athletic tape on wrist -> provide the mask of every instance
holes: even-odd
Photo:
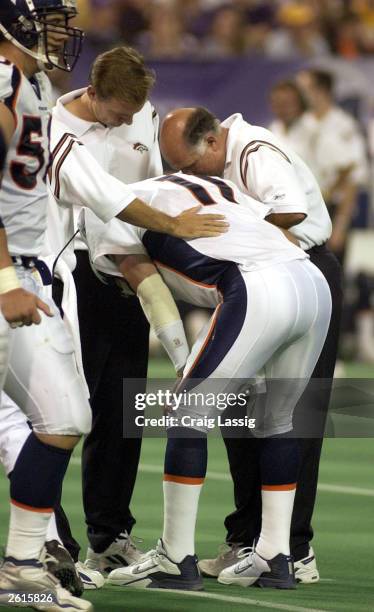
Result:
[[[153,274],[142,281],[139,285],[137,291],[137,295],[141,303],[144,312],[149,322],[173,363],[178,372],[185,364],[189,353],[189,349],[182,322],[180,318],[179,312],[170,291],[159,274]]]
[[[9,266],[0,270],[0,294],[3,294],[21,287],[21,284],[18,278],[15,270],[13,266]]]

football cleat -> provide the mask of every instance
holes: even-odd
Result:
[[[126,532],[120,534],[104,552],[100,553],[95,553],[89,546],[87,552],[87,558],[84,564],[85,568],[98,571],[105,575],[115,569],[128,566],[134,563],[138,562],[143,553],[143,552],[138,549],[133,540]]]
[[[181,590],[198,591],[203,590],[203,582],[198,568],[197,557],[191,555],[187,556],[179,563],[174,562],[168,557],[163,545],[162,540],[159,540],[156,549],[151,551],[147,556],[144,556],[142,561],[127,567],[114,570],[110,573],[107,579],[108,584],[120,586],[128,586],[140,588],[157,588]]]
[[[297,582],[305,584],[310,584],[318,582],[320,578],[313,549],[311,546],[309,550],[308,556],[294,563],[295,573],[295,577]]]
[[[38,559],[24,560],[17,560],[11,557],[6,557],[0,569],[0,604],[9,605],[11,596],[15,597],[15,607],[29,607],[46,612],[80,612],[93,612],[93,607],[91,603],[76,597],[62,587],[57,578],[45,569],[44,565]]]
[[[68,590],[74,596],[79,597],[82,595],[84,588],[82,581],[77,571],[73,560],[70,554],[62,544],[56,540],[52,540],[45,543],[44,550],[42,553],[42,560],[46,565],[47,570],[55,576],[60,582],[62,587]]]
[[[102,588],[105,582],[105,579],[101,572],[87,568],[83,563],[78,562],[74,565],[79,576],[85,590],[90,590]]]
[[[296,587],[296,583],[292,557],[283,554],[279,554],[270,560],[264,560],[254,549],[251,552],[243,554],[244,558],[234,565],[221,571],[218,578],[218,583],[229,585],[233,584],[245,587],[255,585],[264,588],[293,589]]]
[[[242,553],[252,549],[245,547],[244,549],[242,544],[231,543],[233,544],[222,544],[219,549],[217,558],[211,559],[201,559],[198,564],[202,575],[204,576],[217,578],[222,570],[233,565],[241,559],[243,555]]]

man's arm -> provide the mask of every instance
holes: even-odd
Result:
[[[306,215],[302,213],[272,213],[266,217],[265,220],[280,228],[287,230],[296,225],[302,222],[306,217]]]
[[[300,186],[294,167],[288,158],[281,150],[276,150],[271,143],[258,146],[255,140],[253,145],[244,149],[241,160],[241,174],[243,182],[247,188],[249,195],[272,208],[272,213],[266,217],[267,221],[284,229],[289,229],[303,221],[307,215],[307,203],[305,195]]]
[[[57,199],[64,204],[69,205],[73,203],[90,208],[102,221],[107,222],[115,217],[128,223],[151,230],[172,235],[177,237],[191,239],[201,237],[218,236],[228,229],[223,215],[211,214],[204,215],[198,214],[199,207],[195,207],[182,213],[176,217],[172,217],[152,208],[136,197],[130,188],[103,170],[84,145],[71,136],[65,135],[54,149],[53,163],[49,174],[52,191]]]
[[[341,253],[347,238],[347,234],[349,230],[355,210],[357,199],[358,187],[351,179],[349,174],[342,177],[339,181],[339,186],[338,193],[339,201],[337,205],[337,210],[332,222],[332,233],[328,243],[330,249],[335,253]]]
[[[15,129],[15,121],[13,116],[9,109],[0,101],[0,186],[1,184],[1,180],[6,158],[7,150]]]
[[[213,237],[218,236],[227,231],[228,223],[224,221],[225,216],[216,214],[197,214],[202,208],[201,204],[186,210],[176,217],[172,217],[156,209],[154,209],[141,200],[135,199],[120,212],[117,216],[120,220],[131,224],[140,227],[157,232],[171,235],[176,237],[190,239],[201,237]]]
[[[115,258],[118,268],[139,299],[146,317],[166,351],[172,361],[178,375],[180,375],[187,360],[189,349],[183,325],[176,305],[171,293],[159,274],[156,268],[149,257],[144,255],[116,255]]]
[[[4,317],[11,327],[15,327],[20,324],[29,325],[34,324],[39,324],[41,320],[38,310],[42,311],[49,316],[53,316],[48,306],[34,294],[23,289],[18,278],[8,251],[6,235],[4,228],[0,226],[0,307]]]

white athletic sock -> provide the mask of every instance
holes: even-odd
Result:
[[[48,524],[52,513],[41,511],[35,511],[29,510],[25,507],[11,503],[10,506],[10,519],[8,539],[6,550],[6,556],[14,557],[19,560],[39,558],[41,550],[45,543]]]
[[[294,485],[284,485],[284,487],[291,486],[295,488],[279,490],[279,487],[272,489],[268,487],[262,489],[262,527],[260,537],[256,547],[258,554],[265,559],[269,560],[281,553],[286,555],[290,555],[290,528],[296,489]]]
[[[164,500],[164,526],[162,539],[167,553],[173,561],[178,563],[182,561],[186,555],[194,555],[195,550],[194,543],[195,529],[199,498],[203,483],[203,479],[190,479],[200,481],[199,484],[184,484],[177,482],[167,480],[163,482]]]
[[[61,544],[63,545],[62,541],[58,533],[57,528],[56,522],[55,515],[53,512],[49,521],[47,530],[46,541],[48,542],[52,540],[56,540]]]

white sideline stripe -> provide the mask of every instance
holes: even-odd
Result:
[[[374,489],[371,489],[332,484],[318,483],[318,490],[320,491],[334,493],[339,493],[359,496],[374,497]],[[163,468],[160,466],[149,464],[141,464],[139,466],[139,470],[146,473],[157,474],[161,477],[163,473]],[[219,481],[231,481],[231,476],[222,472],[207,471],[207,479]],[[75,465],[80,465],[81,461],[80,457],[73,457],[70,462]]]
[[[318,490],[325,491],[335,493],[342,493],[352,495],[359,495],[363,496],[374,497],[374,490],[370,489],[354,487],[329,484],[318,484]]]
[[[326,610],[313,608],[308,608],[278,603],[275,603],[243,597],[233,596],[228,596],[206,592],[183,591],[168,589],[159,589],[157,593],[171,593],[175,596],[176,592],[180,596],[193,597],[203,599],[209,599],[234,604],[239,604],[261,608],[266,608],[274,610],[281,610],[287,612],[327,612]],[[149,591],[154,593],[153,589],[144,589],[143,593]]]
[[[374,497],[374,489],[370,489],[347,486],[330,484],[318,484],[318,489],[321,491],[335,493],[340,493],[365,496]],[[207,479],[219,481],[231,481],[231,476],[222,472],[207,471]],[[162,475],[163,471],[163,467],[149,464],[139,464],[139,470],[148,473],[156,473]]]

